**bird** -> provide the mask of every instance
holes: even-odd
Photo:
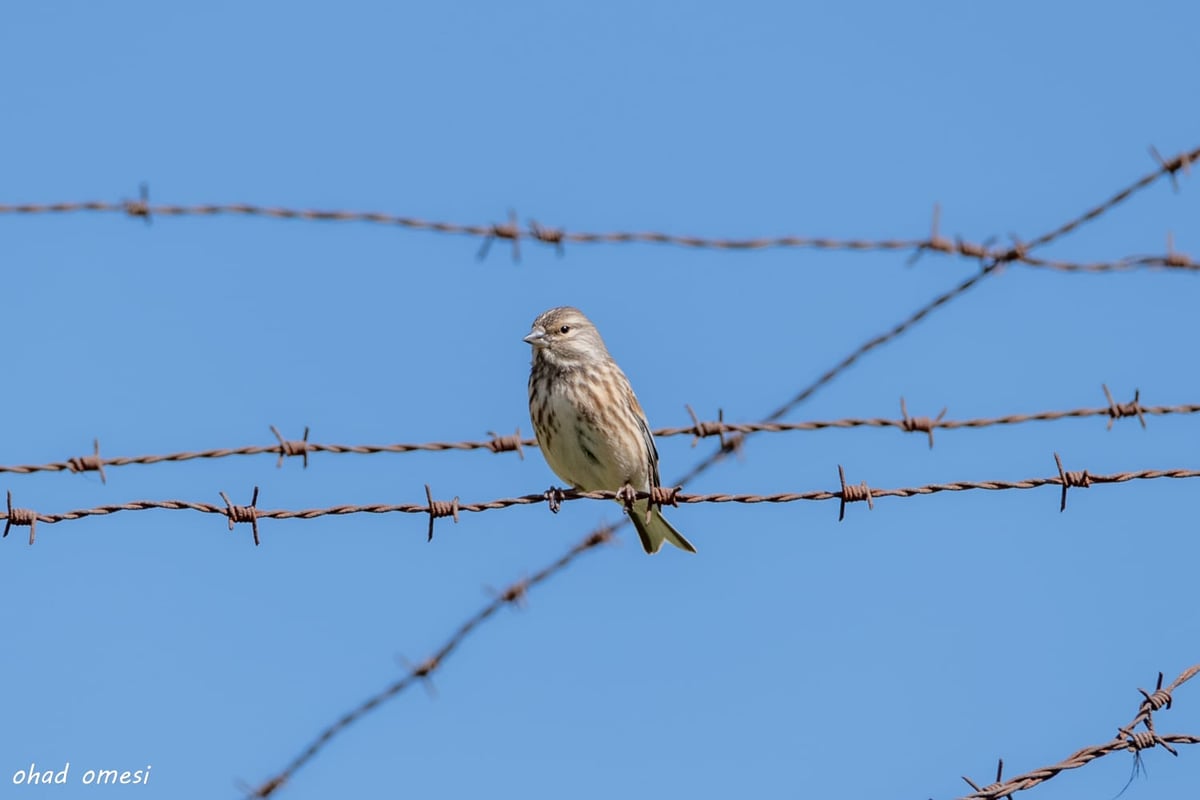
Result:
[[[531,420],[539,447],[548,465],[558,477],[580,491],[620,491],[627,485],[643,493],[660,486],[657,450],[646,417],[625,374],[613,359],[594,324],[578,308],[563,306],[549,309],[538,316],[523,341],[532,346],[532,360],[528,386]],[[660,508],[643,499],[633,503],[629,514],[647,554],[657,553],[664,541],[693,554],[697,549],[664,518]]]

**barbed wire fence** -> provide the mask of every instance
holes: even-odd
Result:
[[[122,214],[148,222],[157,217],[201,217],[234,216],[313,222],[354,222],[483,239],[478,255],[485,258],[495,240],[510,242],[514,261],[520,258],[520,242],[528,241],[553,247],[561,256],[567,244],[660,244],[698,250],[748,251],[770,249],[805,249],[874,252],[912,251],[914,259],[927,251],[988,263],[1020,263],[1028,266],[1065,271],[1106,272],[1148,267],[1200,271],[1200,264],[1174,248],[1173,237],[1168,233],[1166,250],[1163,254],[1125,256],[1109,262],[1077,262],[1037,258],[1029,252],[1055,241],[1108,212],[1165,175],[1176,181],[1178,172],[1190,173],[1190,165],[1200,159],[1200,147],[1165,159],[1153,147],[1149,149],[1159,167],[1063,225],[1025,242],[1014,238],[1008,247],[944,237],[939,231],[940,209],[935,206],[930,234],[923,238],[897,239],[844,239],[791,235],[736,239],[673,234],[659,231],[581,232],[543,226],[533,219],[522,225],[514,211],[504,223],[468,224],[369,211],[305,209],[242,203],[184,204],[151,204],[148,185],[143,183],[137,200],[0,204],[0,215],[37,215],[91,213]]]
[[[254,488],[250,505],[233,504],[224,492],[220,493],[225,505],[181,500],[142,500],[55,513],[40,513],[32,509],[13,506],[11,490],[7,491],[4,538],[14,526],[30,527],[29,544],[34,544],[37,523],[52,524],[126,512],[154,510],[190,511],[227,517],[231,531],[237,523],[250,523],[255,544],[260,544],[258,519],[313,519],[360,514],[420,514],[429,516],[428,539],[432,541],[435,519],[451,516],[457,524],[460,513],[478,513],[522,506],[546,504],[555,512],[563,502],[582,500],[620,501],[631,514],[635,503],[647,499],[652,506],[674,506],[703,503],[774,504],[814,501],[840,500],[839,521],[844,517],[846,504],[865,501],[873,510],[875,499],[887,497],[907,498],[944,492],[1022,490],[1053,486],[1062,487],[1060,510],[1065,510],[1067,488],[1168,478],[1179,479],[1200,477],[1200,469],[1158,469],[1099,474],[1087,470],[1065,471],[1059,456],[1054,454],[1059,474],[1015,480],[954,481],[899,488],[871,488],[865,481],[847,485],[843,467],[838,465],[840,489],[766,494],[742,493],[683,494],[682,486],[656,487],[649,491],[639,491],[628,485],[619,490],[585,491],[553,487],[547,491],[477,502],[461,502],[457,496],[450,500],[434,500],[430,486],[425,484],[427,503],[347,505],[294,510],[257,508],[258,487]]]
[[[835,429],[870,428],[894,428],[904,432],[925,434],[932,449],[935,430],[976,430],[990,427],[1094,417],[1108,417],[1108,430],[1118,419],[1135,418],[1146,428],[1146,416],[1188,415],[1200,412],[1200,404],[1141,405],[1139,390],[1131,401],[1118,403],[1104,384],[1108,406],[1009,414],[1003,416],[963,419],[947,419],[945,407],[937,417],[909,415],[904,398],[900,400],[901,417],[849,418],[790,422],[764,421],[741,423],[725,422],[721,411],[717,420],[700,420],[689,406],[687,410],[692,419],[692,425],[657,428],[653,432],[656,437],[691,436],[693,447],[703,438],[718,437],[722,449],[735,449],[739,442],[726,434],[803,432]],[[104,482],[107,478],[104,468],[182,462],[200,459],[218,459],[237,456],[271,455],[276,457],[276,467],[282,467],[286,458],[299,457],[307,469],[309,453],[350,454],[361,455],[484,450],[494,453],[516,452],[522,459],[524,447],[537,448],[536,438],[521,438],[519,425],[513,434],[500,435],[489,431],[491,439],[378,444],[343,444],[311,442],[307,426],[301,439],[286,439],[275,426],[269,426],[277,443],[105,458],[101,456],[99,440],[93,440],[93,453],[60,461],[25,465],[0,465],[0,473],[27,474],[42,472],[97,472]]]
[[[1060,510],[1065,509],[1068,488],[1138,480],[1200,478],[1200,471],[1187,469],[1144,470],[1102,474],[1066,470],[1056,453],[1057,475],[1010,481],[962,481],[889,489],[873,489],[864,482],[849,485],[839,465],[839,489],[775,494],[683,494],[682,486],[740,448],[746,437],[757,433],[863,427],[890,427],[927,434],[932,448],[934,431],[1107,415],[1109,427],[1118,419],[1136,416],[1144,427],[1146,415],[1192,414],[1200,405],[1141,406],[1139,393],[1129,403],[1117,403],[1105,387],[1108,406],[959,420],[910,416],[902,400],[900,418],[865,418],[789,423],[779,421],[868,353],[897,338],[1010,263],[1068,271],[1108,271],[1146,267],[1195,271],[1200,265],[1176,250],[1169,234],[1166,254],[1122,257],[1108,262],[1076,262],[1041,259],[1031,253],[1100,217],[1165,176],[1174,180],[1200,157],[1198,147],[1166,160],[1156,154],[1158,167],[1076,217],[1039,236],[1004,247],[947,239],[939,233],[937,209],[928,238],[899,240],[834,239],[790,236],[753,239],[723,239],[650,232],[586,233],[547,228],[532,220],[523,228],[513,214],[506,224],[466,225],[367,212],[305,210],[240,204],[208,205],[151,205],[145,187],[137,201],[0,205],[0,214],[45,214],[87,212],[119,212],[148,221],[155,216],[210,216],[222,214],[319,221],[354,221],[481,238],[481,258],[496,240],[510,242],[516,259],[522,240],[553,246],[562,254],[565,244],[646,243],[724,250],[787,248],[862,251],[911,251],[914,259],[928,251],[976,260],[981,269],[888,329],[865,342],[760,421],[740,424],[699,420],[689,408],[693,425],[660,430],[659,436],[719,437],[719,445],[668,488],[651,491],[580,492],[560,489],[478,503],[437,500],[426,485],[426,503],[273,510],[257,509],[258,489],[248,505],[237,505],[222,493],[223,505],[175,500],[141,501],[49,514],[15,506],[8,491],[4,536],[15,526],[28,526],[32,544],[38,522],[50,524],[119,512],[154,509],[187,510],[224,516],[230,528],[249,523],[258,544],[258,519],[306,518],[361,513],[417,513],[429,515],[429,538],[435,519],[514,506],[588,499],[624,502],[630,511],[635,500],[647,499],[656,504],[715,502],[752,503],[839,499],[839,519],[849,503],[951,491],[1029,489],[1053,485],[1061,488]],[[330,724],[280,772],[247,791],[253,797],[269,797],[341,732],[415,683],[426,681],[467,638],[506,605],[520,603],[528,592],[610,540],[625,520],[596,528],[548,565],[509,586],[461,624],[431,656]],[[287,440],[273,427],[276,444],[105,459],[96,441],[92,454],[39,465],[0,466],[0,473],[97,471],[104,480],[104,467],[271,453],[280,467],[287,457],[301,457],[307,467],[309,453],[366,453],[487,449],[499,453],[536,445],[518,432],[481,441],[380,445],[331,445],[301,440]],[[1200,743],[1200,737],[1154,732],[1153,713],[1171,706],[1171,693],[1200,671],[1200,664],[1186,671],[1170,686],[1146,693],[1136,717],[1109,742],[1080,750],[1060,763],[1005,780],[1000,776],[984,789],[967,780],[976,791],[967,798],[997,798],[1020,792],[1105,755],[1161,746],[1174,753],[1172,745]]]

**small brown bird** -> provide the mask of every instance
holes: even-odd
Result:
[[[625,375],[610,355],[597,329],[582,312],[572,307],[557,307],[540,314],[523,340],[532,346],[533,356],[528,388],[531,419],[540,448],[551,470],[579,491],[618,491],[627,484],[642,492],[660,486],[657,451],[644,413]],[[647,554],[656,553],[665,541],[694,554],[695,547],[667,522],[656,505],[647,516],[648,500],[637,501],[630,516]]]

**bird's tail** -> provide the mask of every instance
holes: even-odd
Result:
[[[693,553],[697,552],[695,547],[663,517],[658,507],[654,507],[647,521],[645,503],[639,505],[635,505],[630,516],[640,538],[643,547],[646,553],[651,554],[657,553],[665,541],[683,550]]]

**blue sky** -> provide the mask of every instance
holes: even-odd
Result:
[[[517,215],[570,230],[655,230],[713,236],[923,237],[938,203],[943,233],[973,241],[1031,238],[1069,219],[1155,167],[1147,146],[1171,155],[1200,145],[1200,113],[1185,94],[1200,62],[1176,37],[1200,21],[1192,4],[838,5],[836,9],[780,4],[615,4],[479,4],[24,4],[0,15],[4,119],[0,203],[133,198],[144,180],[154,203],[234,202],[370,210],[481,225]],[[1113,737],[1161,669],[1171,678],[1196,661],[1194,482],[1148,481],[1073,491],[1062,514],[1056,489],[877,500],[837,520],[837,504],[693,505],[667,512],[700,551],[645,557],[628,530],[483,625],[434,676],[342,733],[275,796],[778,797],[954,797],[993,777],[997,757],[1020,773]],[[597,323],[655,426],[687,425],[686,403],[707,419],[758,420],[846,354],[979,268],[974,262],[931,255],[780,250],[736,254],[647,245],[524,246],[519,264],[499,245],[482,261],[476,239],[360,224],[80,215],[0,216],[6,339],[0,465],[43,463],[86,454],[97,436],[107,457],[271,443],[270,424],[291,436],[347,444],[476,439],[529,426],[525,390],[529,322],[549,305],[578,304]],[[262,547],[215,515],[155,510],[39,526],[33,548],[21,528],[1,542],[0,783],[11,797],[90,797],[86,769],[153,770],[148,785],[108,791],[142,797],[234,797],[274,775],[329,723],[431,653],[497,589],[536,572],[620,510],[581,500],[552,515],[537,505],[440,521],[432,544],[419,514],[262,521]],[[901,395],[912,413],[964,418],[1104,405],[1101,384],[1148,404],[1200,403],[1195,354],[1197,275],[1148,270],[1084,276],[1010,266],[862,361],[789,415],[789,420],[898,415]],[[761,435],[689,486],[689,491],[762,493],[837,489],[837,465],[875,487],[1054,475],[1053,453],[1091,472],[1200,467],[1197,420],[1174,415],[1107,425],[1103,418],[941,432],[932,451],[923,436],[870,428]],[[246,502],[257,484],[262,509],[423,502],[426,482],[438,497],[477,501],[541,491],[557,481],[534,449],[525,456],[471,452],[312,456],[307,470],[269,455],[108,469],[106,485],[93,473],[0,474],[17,505],[49,513],[142,499]],[[1168,231],[1180,251],[1196,253],[1200,187],[1183,175],[1176,193],[1167,179],[1041,253],[1081,262],[1165,251]],[[1195,752],[1152,752],[1124,797],[1174,797],[1196,784]],[[1040,798],[1116,795],[1133,764],[1122,753],[1031,790]],[[1200,732],[1200,706],[1189,684],[1156,720],[1159,731]],[[660,438],[664,481],[684,473],[714,446]],[[14,772],[69,764],[68,786],[11,787]]]

